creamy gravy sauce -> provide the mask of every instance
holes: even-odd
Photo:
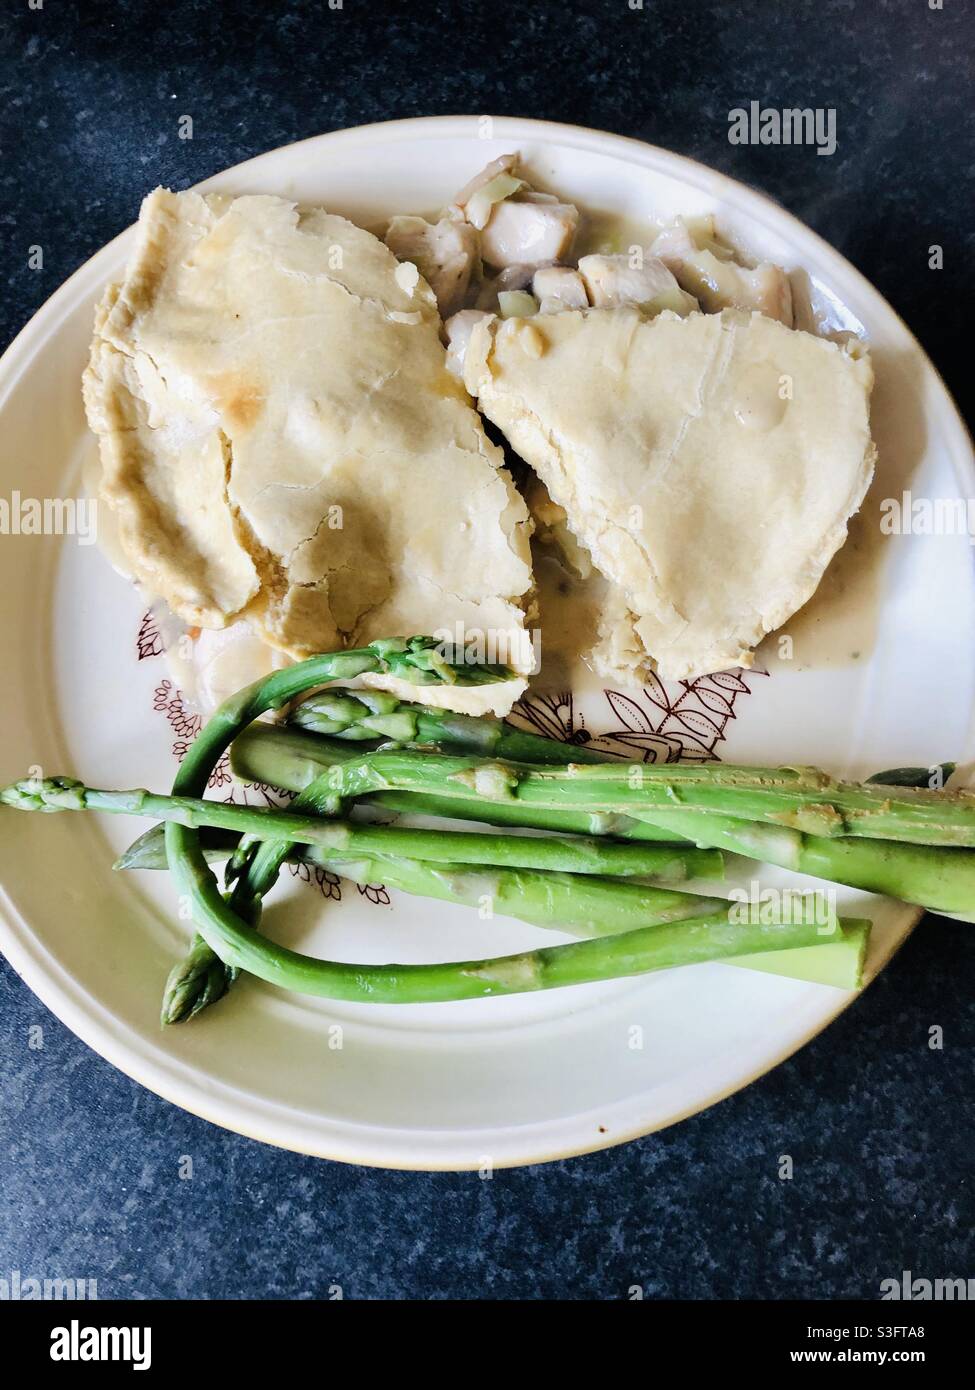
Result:
[[[538,690],[557,690],[571,687],[580,662],[596,643],[600,618],[607,582],[597,573],[583,580],[560,561],[554,546],[537,541],[532,542],[537,604],[539,608],[541,632],[541,669],[530,681],[531,688]]]

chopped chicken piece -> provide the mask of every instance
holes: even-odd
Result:
[[[458,310],[463,303],[478,256],[478,240],[476,230],[464,222],[445,217],[434,225],[417,216],[397,216],[392,219],[386,232],[385,243],[401,262],[412,262],[434,291],[441,316],[445,319]]]
[[[579,270],[592,305],[601,308],[612,308],[632,304],[658,312],[669,309],[683,316],[698,309],[698,302],[680,288],[675,277],[662,260],[655,257],[646,258],[642,266],[634,267],[627,254],[614,255],[588,255],[579,260]]]
[[[794,317],[791,283],[783,268],[764,262],[750,270],[734,266],[740,277],[738,299],[742,307],[755,309],[770,318],[775,319],[789,327],[793,327]]]
[[[505,155],[491,162],[459,192],[451,209],[457,208],[462,216],[478,231],[484,228],[491,216],[495,204],[528,187],[515,173],[517,155]]]
[[[487,264],[499,268],[517,264],[537,267],[550,264],[565,257],[573,240],[579,219],[578,209],[572,205],[549,200],[543,195],[529,193],[507,198],[495,204],[489,220],[480,235],[482,257]]]
[[[490,316],[487,312],[475,309],[460,310],[447,321],[444,326],[448,342],[446,361],[447,369],[462,381],[464,374],[464,361],[471,334],[475,325],[482,320]]]
[[[480,233],[481,256],[487,264],[498,269],[519,266],[537,267],[554,263],[564,256],[572,242],[579,220],[579,210],[552,195],[532,190],[516,173],[517,155],[505,155],[493,161],[458,193],[450,210],[451,217],[458,209]],[[517,285],[498,288],[522,288]]]
[[[793,323],[792,293],[788,277],[781,267],[765,262],[753,268],[746,267],[729,258],[720,257],[711,246],[699,244],[686,222],[680,218],[661,232],[652,245],[651,252],[671,270],[682,288],[695,296],[707,312],[715,312],[725,308],[755,310],[790,327]]]
[[[540,303],[541,313],[556,312],[562,309],[587,308],[589,303],[584,282],[578,271],[567,267],[550,266],[541,268],[535,271],[532,280],[532,291]]]

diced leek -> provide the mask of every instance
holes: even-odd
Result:
[[[709,251],[718,261],[730,261],[734,259],[734,251],[720,240],[717,234],[713,213],[697,216],[688,216],[677,219],[678,223],[683,222],[697,249]]]
[[[505,319],[535,316],[538,310],[538,302],[532,294],[526,291],[501,291],[498,296],[499,308],[501,317]]]
[[[482,230],[487,224],[490,218],[495,204],[502,201],[527,186],[524,181],[508,173],[504,172],[497,175],[473,193],[465,208],[467,221],[478,230]]]

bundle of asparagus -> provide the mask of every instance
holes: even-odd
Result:
[[[788,801],[780,822],[757,821],[691,807],[675,788],[674,800],[646,810],[631,796],[628,813],[588,809],[583,805],[547,807],[518,795],[489,801],[464,796],[455,788],[449,798],[436,790],[433,777],[425,779],[422,801],[415,791],[381,791],[370,798],[374,803],[401,813],[421,811],[461,819],[628,839],[671,838],[734,853],[800,873],[887,896],[966,920],[975,919],[975,856],[970,851],[914,842],[908,817],[902,813],[903,834],[891,831],[889,841],[809,833],[788,822],[793,807]],[[235,773],[245,780],[264,781],[287,791],[299,791],[338,763],[354,761],[362,750],[334,740],[358,739],[378,701],[372,691],[343,694],[347,714],[358,705],[360,721],[319,738],[297,730],[325,729],[316,714],[327,698],[315,696],[292,712],[292,729],[255,725],[237,739],[231,755]],[[521,761],[565,766],[582,762],[610,764],[621,783],[656,777],[658,789],[674,785],[681,765],[625,765],[607,755],[572,745],[517,731]],[[423,735],[407,747],[427,746],[459,753],[477,753],[487,747],[496,755],[519,761],[492,742],[506,726],[501,721],[458,716],[414,706],[423,720]],[[933,769],[899,769],[871,780],[863,789],[872,806],[890,806],[890,796],[912,797],[909,785],[943,780],[944,766]],[[761,770],[726,768],[709,763],[693,770],[718,790],[726,777],[733,796],[737,772],[761,776]],[[918,804],[937,807],[955,799],[955,794],[921,792]],[[824,819],[834,821],[828,799],[819,810]],[[828,784],[823,774],[807,769],[807,777]],[[959,798],[965,808],[975,804],[970,793]],[[785,768],[783,776],[798,779],[800,771]],[[388,697],[382,696],[384,712],[393,713]]]
[[[816,769],[624,764],[591,749],[540,738],[496,720],[457,715],[370,691],[323,690],[292,710],[290,728],[253,722],[311,689],[370,671],[392,672],[418,683],[477,683],[506,677],[506,669],[446,661],[431,638],[410,638],[313,658],[256,683],[225,702],[198,736],[177,776],[172,795],[103,791],[63,778],[20,782],[0,792],[0,802],[28,810],[92,809],[145,815],[163,823],[136,840],[116,868],[170,868],[191,903],[200,934],[167,983],[163,1021],[190,1018],[223,995],[241,968],[287,988],[338,998],[390,1002],[435,1001],[555,987],[714,959],[857,987],[870,924],[823,914],[821,903],[792,897],[783,911],[743,916],[722,899],[669,886],[695,877],[720,878],[724,850],[969,918],[975,910],[975,798],[966,793],[837,782]],[[361,882],[381,881],[410,893],[475,904],[488,895],[498,912],[588,939],[494,960],[415,966],[364,966],[310,959],[258,936],[262,901],[285,861],[295,857]],[[228,746],[236,775],[297,793],[289,810],[262,810],[202,800],[210,771]],[[364,824],[352,818],[360,805],[546,834],[493,833]],[[228,894],[222,895],[207,864],[227,858]]]

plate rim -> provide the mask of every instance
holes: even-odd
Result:
[[[182,1088],[176,1075],[129,1045],[109,1019],[101,1021],[96,1000],[81,1004],[71,994],[79,987],[0,888],[0,946],[13,969],[48,1009],[91,1049],[136,1082],[197,1117],[266,1144],[317,1158],[401,1171],[475,1171],[478,1159],[450,1159],[424,1147],[420,1130],[415,1155],[356,1151],[338,1135],[310,1134],[304,1143],[296,1134],[278,1137],[255,1123],[255,1115],[216,1090],[237,1090],[203,1073],[198,1084]],[[970,488],[975,493],[975,457],[971,438],[952,395],[934,364],[903,318],[855,266],[804,222],[765,193],[702,162],[634,138],[570,124],[510,116],[491,116],[493,140],[530,141],[585,148],[662,172],[740,203],[742,198],[772,215],[778,224],[815,243],[821,256],[843,272],[878,312],[894,320],[918,356],[920,366],[939,398],[940,418],[957,446],[951,460],[965,471]],[[821,1033],[861,995],[845,994],[805,1032],[766,1055],[756,1069],[661,1119],[637,1121],[624,1131],[573,1140],[497,1158],[494,1167],[507,1168],[553,1161],[608,1149],[660,1131],[718,1104],[778,1066]],[[44,302],[0,355],[0,410],[37,353],[46,348],[60,318],[91,285],[134,230],[131,225],[93,253]],[[205,190],[231,178],[245,176],[286,150],[373,142],[378,136],[418,140],[469,134],[484,115],[438,115],[377,122],[317,134],[274,148],[218,172],[192,187]],[[910,935],[924,913],[904,907],[912,919],[878,965],[875,980]],[[376,1125],[377,1138],[392,1131]],[[180,1069],[186,1065],[181,1059],[170,1058]],[[530,1127],[509,1126],[509,1133]]]

